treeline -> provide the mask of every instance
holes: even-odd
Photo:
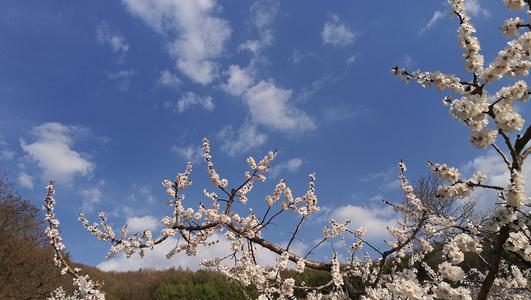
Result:
[[[229,281],[219,273],[212,271],[201,270],[194,272],[194,271],[179,269],[170,269],[161,271],[151,270],[144,270],[125,272],[103,272],[94,268],[83,266],[83,270],[87,272],[92,278],[104,283],[102,290],[106,293],[106,299],[188,299],[255,299],[258,295],[255,289],[251,287],[244,287],[236,283]]]

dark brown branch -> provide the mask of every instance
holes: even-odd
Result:
[[[289,251],[289,249],[296,236],[296,235],[301,227],[306,218],[306,216],[302,216],[295,229],[286,247],[286,251]]]
[[[500,269],[500,265],[504,250],[503,247],[506,241],[509,237],[510,225],[505,225],[500,231],[497,236],[493,251],[493,256],[490,260],[491,263],[488,269],[489,271],[483,282],[478,295],[478,300],[486,300],[488,297],[495,279]]]
[[[508,159],[498,146],[494,143],[492,146],[501,157],[507,166],[508,167],[510,168],[511,166],[511,164]]]

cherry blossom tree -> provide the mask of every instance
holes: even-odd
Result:
[[[474,299],[528,299],[531,295],[528,282],[531,271],[531,243],[529,204],[523,177],[523,165],[530,151],[531,127],[523,131],[525,122],[516,106],[527,102],[530,92],[526,81],[531,63],[531,25],[518,17],[507,19],[501,27],[503,34],[512,38],[491,63],[486,66],[474,26],[465,9],[464,0],[449,0],[451,12],[458,22],[458,43],[464,50],[465,70],[471,75],[469,80],[438,72],[409,71],[398,67],[392,68],[392,73],[407,82],[415,81],[423,87],[434,87],[451,93],[442,100],[449,107],[451,116],[459,120],[471,130],[469,141],[479,149],[493,148],[505,165],[510,176],[505,186],[487,185],[482,171],[463,179],[459,170],[444,163],[428,162],[432,173],[445,182],[435,192],[442,203],[450,198],[468,199],[476,189],[487,189],[496,194],[498,200],[492,212],[480,218],[458,219],[453,214],[441,213],[439,205],[428,205],[415,191],[406,176],[406,164],[401,160],[398,165],[398,172],[405,200],[396,202],[384,201],[400,215],[400,220],[388,230],[393,239],[385,242],[388,248],[382,249],[366,240],[367,228],[351,229],[347,224],[331,220],[316,243],[304,255],[293,251],[294,242],[310,216],[319,212],[315,174],[309,174],[308,190],[302,195],[295,196],[285,180],[279,181],[265,201],[267,208],[263,211],[238,209],[247,205],[249,195],[255,184],[264,183],[270,166],[277,152],[272,150],[257,162],[252,156],[247,159],[249,169],[238,184],[231,184],[215,170],[208,139],[203,139],[203,156],[214,190],[203,190],[207,201],[196,208],[189,207],[183,193],[191,184],[191,163],[174,179],[161,182],[170,198],[171,213],[160,221],[165,228],[157,235],[148,230],[130,235],[126,225],[116,234],[102,212],[97,223],[92,224],[82,214],[79,219],[87,231],[99,239],[110,243],[109,258],[118,253],[130,256],[143,253],[175,237],[178,241],[167,257],[183,251],[188,255],[196,255],[202,246],[216,245],[215,236],[222,236],[231,243],[227,256],[201,262],[203,266],[217,268],[222,274],[245,285],[254,285],[260,293],[259,299],[291,299],[296,291],[303,293],[307,299]],[[47,233],[56,252],[55,262],[73,277],[78,290],[75,295],[67,296],[59,289],[51,299],[104,299],[97,283],[70,266],[63,256],[63,246],[54,212],[54,185],[51,181],[45,203],[48,225]],[[265,230],[279,217],[290,213],[293,227],[287,244],[275,243]],[[330,272],[330,282],[320,286],[310,286],[289,276],[288,268],[303,272],[306,268]],[[516,12],[525,10],[531,19],[531,1],[517,0],[503,0],[508,9]],[[257,251],[268,251],[276,254],[276,265],[258,264]],[[466,256],[479,259],[486,265],[484,270],[462,268]],[[426,259],[437,248],[442,254],[442,262],[431,266]],[[331,245],[329,251],[331,259],[326,260],[315,255],[316,249]],[[332,241],[350,241],[344,249],[337,249]]]

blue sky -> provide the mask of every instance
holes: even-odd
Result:
[[[441,1],[331,1],[219,1],[137,0],[80,2],[64,1],[7,1],[0,2],[0,166],[24,197],[40,207],[48,177],[57,178],[57,213],[62,222],[64,241],[75,260],[96,266],[104,260],[107,245],[91,238],[75,220],[81,210],[93,219],[101,209],[107,211],[116,228],[127,222],[152,228],[169,211],[160,181],[182,171],[187,160],[194,161],[193,184],[186,200],[196,204],[209,180],[197,152],[203,137],[211,139],[216,168],[235,185],[242,179],[247,155],[260,157],[272,148],[280,149],[271,180],[253,193],[248,204],[262,210],[265,196],[277,180],[284,177],[299,195],[305,191],[308,173],[317,172],[317,189],[324,217],[314,219],[303,234],[310,242],[318,237],[326,217],[347,215],[373,230],[374,240],[385,236],[381,229],[393,218],[392,212],[382,208],[377,199],[399,200],[396,163],[402,158],[408,163],[410,178],[427,173],[426,160],[446,162],[472,170],[489,158],[489,152],[479,153],[467,142],[468,130],[450,117],[440,100],[445,94],[403,83],[389,74],[393,65],[465,75],[456,39],[457,20],[450,18],[447,5]],[[502,1],[474,0],[467,4],[488,62],[507,41],[498,30],[504,18]],[[169,263],[156,256],[145,266],[194,265],[194,261],[181,257]],[[280,243],[290,237],[279,234],[272,238]],[[276,228],[290,223],[286,218]]]

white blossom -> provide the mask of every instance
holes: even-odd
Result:
[[[504,0],[504,2],[508,9],[513,10],[521,10],[525,8],[525,1],[523,0]]]

